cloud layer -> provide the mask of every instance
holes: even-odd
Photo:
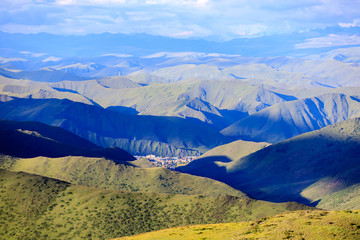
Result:
[[[143,33],[180,38],[214,38],[224,40],[241,37],[253,37],[265,35],[303,31],[316,28],[324,28],[330,26],[340,26],[344,27],[359,26],[360,6],[360,0],[305,0],[301,1],[289,0],[282,1],[268,0],[1,0],[0,5],[0,31],[11,32],[33,33],[44,32],[59,34],[83,34],[108,32],[115,33]]]

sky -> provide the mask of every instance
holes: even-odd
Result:
[[[234,38],[250,38],[277,34],[301,32],[322,28],[338,26],[345,28],[356,26],[360,26],[360,0],[211,0],[0,0],[0,31],[12,33],[35,33],[44,32],[63,35],[82,35],[107,32],[114,33],[144,33],[176,38],[192,38],[225,40],[230,40]],[[320,44],[328,39],[311,39],[304,45],[297,46],[301,48],[314,43]],[[326,37],[338,41],[341,36],[329,36]],[[358,38],[350,40],[357,42]]]

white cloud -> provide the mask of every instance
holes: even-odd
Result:
[[[339,23],[339,26],[348,28],[351,27],[356,27],[360,26],[360,19],[355,19],[350,23]]]
[[[43,62],[48,62],[52,61],[53,62],[62,60],[63,59],[58,57],[52,56],[48,57],[45,59],[41,61]]]
[[[26,55],[33,57],[41,57],[46,55],[46,53],[35,53],[27,51],[23,51],[19,52],[23,54]]]
[[[182,32],[178,32],[171,35],[172,37],[177,38],[186,38],[190,37],[194,35],[194,31],[184,31]]]
[[[236,37],[250,37],[298,31],[304,31],[314,28],[324,28],[328,26],[338,26],[347,27],[359,25],[360,7],[360,0],[310,0],[294,1],[256,0],[0,0],[0,31],[34,33],[42,31],[60,34],[81,34],[107,32],[133,33],[135,32],[177,37],[209,37],[216,34],[219,39],[230,39]]]

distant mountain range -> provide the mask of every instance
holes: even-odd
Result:
[[[316,53],[320,53],[334,49],[339,46],[324,47],[320,48],[315,46],[311,49],[296,46],[305,43],[307,39],[317,37],[325,37],[330,34],[349,35],[355,35],[359,33],[359,27],[353,27],[343,28],[339,26],[330,28],[313,30],[308,32],[275,35],[252,38],[239,38],[224,42],[218,42],[199,39],[179,39],[143,34],[113,34],[109,33],[85,35],[86,36],[63,36],[44,33],[34,34],[29,34],[11,33],[0,32],[0,44],[4,52],[10,52],[15,49],[28,52],[41,53],[62,57],[83,56],[81,57],[97,56],[110,53],[127,54],[142,56],[164,51],[171,52],[187,52],[191,51],[208,53],[239,54],[246,56],[273,56],[294,55]]]

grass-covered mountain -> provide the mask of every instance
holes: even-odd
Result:
[[[46,83],[32,81],[28,80],[20,79],[14,79],[0,76],[0,95],[4,96],[29,99],[27,98],[44,99],[54,98],[59,99],[68,99],[73,101],[86,103],[88,104],[92,104],[92,100],[89,99],[74,91],[60,91],[55,89],[51,87]],[[7,101],[4,97],[1,101]]]
[[[185,174],[162,168],[152,168],[152,164],[146,159],[135,160],[133,156],[122,150],[115,148],[103,149],[79,137],[60,128],[37,122],[24,122],[0,120],[0,164],[1,168],[31,173],[66,181],[75,184],[112,189],[147,192],[181,194],[226,195],[245,197],[243,193],[215,180]]]
[[[310,203],[329,208],[347,208],[358,209],[360,205],[356,183],[360,183],[359,173],[360,165],[359,159],[360,147],[360,119],[356,118],[341,122],[316,131],[310,132],[267,147],[246,156],[217,167],[217,170],[205,171],[207,167],[206,163],[220,161],[225,157],[209,156],[210,160],[202,159],[200,163],[205,163],[201,166],[195,161],[179,169],[180,171],[198,175],[202,175],[222,181],[246,193],[255,198],[273,201],[286,201],[293,200],[306,203]],[[350,195],[352,199],[348,204]],[[210,168],[215,168],[213,163]],[[196,168],[191,167],[196,164]]]
[[[40,175],[76,184],[107,189],[115,189],[131,191],[178,194],[195,195],[208,195],[212,196],[227,195],[242,197],[247,198],[245,194],[221,182],[211,179],[191,175],[173,171],[163,168],[156,168],[144,166],[139,160],[117,164],[113,161],[102,158],[92,158],[68,156],[69,157],[55,158],[40,157],[32,158],[19,158],[3,155],[0,158],[0,167],[8,170],[19,171]]]
[[[173,228],[146,233],[128,237],[118,238],[116,240],[149,240],[153,239],[164,240],[187,239],[210,239],[215,240],[248,239],[270,239],[274,240],[283,239],[307,239],[311,240],[334,239],[356,239],[360,238],[360,224],[359,211],[300,211],[283,213],[278,215],[249,222],[218,224],[198,225]]]
[[[1,221],[0,230],[2,239],[20,238],[31,239],[106,239],[124,236],[172,227],[193,224],[201,224],[250,220],[266,217],[290,210],[306,209],[307,207],[294,203],[277,204],[229,196],[209,197],[194,195],[176,195],[149,193],[142,193],[126,192],[115,190],[107,190],[74,185],[58,180],[25,173],[0,170],[0,187],[1,191],[0,212]]]
[[[175,117],[167,117],[145,116],[122,114],[118,112],[104,109],[100,107],[74,102],[68,100],[48,99],[16,99],[14,100],[0,103],[0,118],[13,120],[30,121],[38,121],[50,125],[60,127],[103,147],[115,146],[123,149],[135,155],[145,155],[151,153],[164,156],[179,155],[190,155],[205,151],[225,143],[229,140],[209,125],[195,119],[186,119]]]
[[[76,156],[93,157],[104,157],[119,162],[136,160],[135,158],[124,150],[117,148],[102,148],[90,142],[60,128],[51,126],[38,122],[25,122],[4,120],[0,120],[0,153],[3,154],[18,157],[28,158],[40,156],[53,157]]]
[[[208,151],[202,155],[197,160],[197,162],[200,158],[204,158],[216,156],[223,156],[228,158],[233,161],[257,151],[270,145],[269,143],[261,142],[251,142],[247,141],[239,140],[223,145],[219,146]]]

